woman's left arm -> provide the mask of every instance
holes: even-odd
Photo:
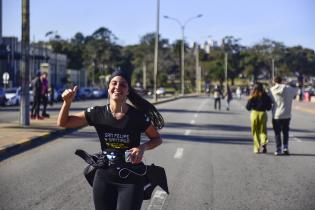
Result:
[[[145,151],[145,150],[149,150],[153,149],[158,146],[162,143],[162,140],[160,135],[156,128],[152,125],[151,125],[145,130],[145,134],[149,137],[150,140],[142,144],[138,147],[137,147],[130,149],[131,153],[131,159],[133,164],[141,163],[143,155]]]

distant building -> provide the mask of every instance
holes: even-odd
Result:
[[[208,40],[204,42],[204,43],[201,47],[204,51],[205,49],[205,52],[209,54],[210,53],[212,48],[217,48],[218,46],[218,42],[214,40],[209,38]]]
[[[46,65],[42,65],[47,63],[48,68],[44,71],[47,71],[50,84],[52,84],[56,87],[63,87],[64,78],[66,78],[67,60],[67,55],[52,52],[52,50],[40,45],[36,44],[30,44],[29,56],[29,60],[30,66],[29,65],[30,77],[30,82],[34,76],[37,70]],[[21,68],[21,44],[16,37],[2,37],[2,44],[0,44],[0,86],[3,86],[2,76],[4,72],[8,72],[10,76],[9,82],[9,86],[20,86],[21,84],[20,78]]]

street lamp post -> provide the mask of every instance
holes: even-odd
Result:
[[[29,54],[30,32],[30,0],[23,0],[22,3],[22,41],[21,39],[22,47],[22,60],[21,81],[21,90],[20,111],[20,125],[25,126],[29,126],[30,124],[29,113]]]
[[[182,36],[181,51],[181,95],[184,95],[184,62],[184,48],[185,38],[184,34],[186,25],[192,20],[195,19],[199,18],[203,16],[204,15],[200,14],[196,16],[194,16],[186,20],[184,24],[181,23],[178,19],[168,16],[164,16],[164,18],[173,20],[178,23],[181,29]]]
[[[153,94],[155,103],[157,100],[157,92],[156,94],[157,88],[157,77],[158,59],[158,50],[159,32],[159,22],[160,4],[160,0],[157,0],[157,9],[156,26],[155,41],[155,45],[154,62],[154,96]]]
[[[272,60],[272,79],[271,83],[273,83],[275,75],[275,67],[274,63],[275,61],[273,57]]]

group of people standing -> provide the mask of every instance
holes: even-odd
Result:
[[[227,86],[227,88],[224,94],[223,94],[222,90],[219,85],[216,85],[214,88],[213,92],[214,100],[214,109],[217,110],[221,110],[221,98],[224,98],[226,101],[226,109],[227,111],[230,110],[230,103],[232,99],[233,99],[231,90],[229,86]]]
[[[282,84],[282,77],[275,77],[274,84],[267,93],[261,83],[257,82],[254,86],[251,93],[246,105],[247,110],[251,111],[251,132],[253,137],[254,147],[254,153],[266,153],[267,151],[268,138],[267,133],[267,111],[272,110],[272,124],[275,135],[276,147],[275,155],[289,155],[289,128],[291,116],[292,101],[297,93],[297,88],[290,86],[286,84]]]
[[[48,98],[48,89],[49,89],[47,77],[47,73],[38,71],[36,73],[36,77],[32,80],[33,98],[33,104],[31,110],[31,119],[43,120],[44,118],[48,118],[51,116],[45,111],[47,110]],[[42,113],[40,116],[40,108],[41,104],[43,105]]]

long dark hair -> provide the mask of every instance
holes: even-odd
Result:
[[[156,128],[160,129],[164,127],[164,120],[162,116],[155,107],[155,106],[148,101],[143,98],[131,87],[131,83],[130,74],[129,75],[126,71],[120,70],[114,70],[116,71],[112,72],[110,79],[109,77],[109,82],[116,76],[121,76],[127,81],[129,88],[129,93],[127,97],[132,104],[139,110],[144,113],[149,117],[153,124]]]
[[[155,127],[159,129],[163,128],[164,126],[164,120],[162,116],[156,108],[155,106],[145,99],[140,96],[132,87],[129,87],[129,93],[127,97],[132,104],[139,110],[146,114],[150,119]]]
[[[263,97],[261,96],[265,94],[265,91],[263,87],[262,83],[256,82],[256,83],[253,88],[253,90],[250,96],[250,100],[252,98],[258,98]]]

